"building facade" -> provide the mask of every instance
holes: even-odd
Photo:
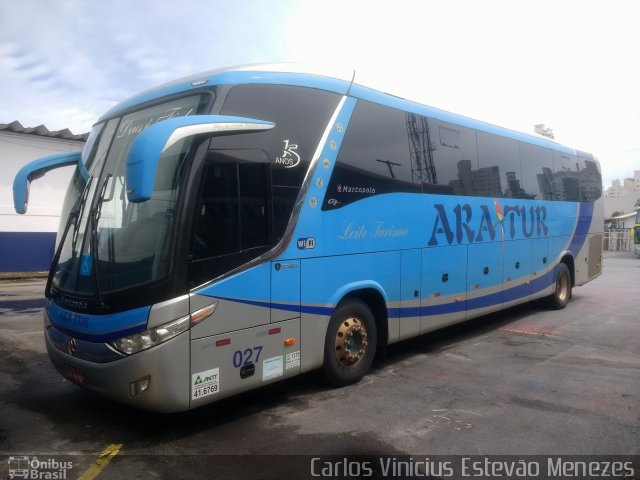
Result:
[[[616,179],[612,181],[611,185],[605,192],[605,197],[604,201],[605,209],[605,217],[610,217],[635,211],[637,205],[640,200],[640,170],[635,170],[633,178],[626,178],[622,180]]]
[[[44,271],[48,269],[54,253],[56,233],[58,228],[63,200],[74,167],[66,167],[47,173],[44,178],[33,183],[30,190],[28,212],[24,215],[16,214],[13,204],[13,179],[20,168],[31,161],[47,155],[82,150],[87,135],[74,135],[68,130],[50,131],[45,127],[25,128],[18,121],[7,124],[0,123],[0,160],[2,167],[2,174],[0,178],[0,272],[23,272]]]

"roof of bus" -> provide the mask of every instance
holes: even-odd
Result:
[[[277,84],[310,87],[334,92],[341,95],[348,94],[353,97],[427,116],[453,124],[530,143],[572,155],[577,154],[588,159],[594,159],[591,154],[570,148],[541,135],[520,132],[477,120],[411,101],[364,86],[355,82],[356,74],[354,70],[296,64],[261,64],[225,68],[204,72],[179,79],[150,89],[117,104],[103,115],[99,121],[115,116],[138,105],[153,101],[166,96],[217,85],[248,84]]]

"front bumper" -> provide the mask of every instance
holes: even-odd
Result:
[[[45,329],[46,346],[50,358],[57,371],[76,384],[121,403],[151,411],[166,413],[188,410],[190,405],[190,383],[189,362],[190,341],[189,330],[159,345],[135,354],[104,363],[89,361],[67,352],[60,350],[51,339],[55,336],[59,345],[59,335],[65,335],[48,325]],[[131,384],[148,377],[150,382],[147,390],[132,397]]]

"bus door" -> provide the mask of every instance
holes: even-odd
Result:
[[[272,247],[270,200],[270,181],[268,157],[258,150],[213,150],[208,153],[203,169],[194,212],[195,216],[189,262],[189,281],[195,285],[205,285],[193,288],[190,300],[191,315],[197,318],[200,311],[204,311],[207,316],[192,327],[191,332],[191,396],[192,406],[211,400],[210,395],[215,395],[219,398],[243,391],[286,375],[297,373],[300,361],[292,357],[287,366],[284,349],[286,339],[294,337],[299,345],[299,303],[299,280],[290,277],[300,274],[291,261],[279,267],[288,278],[277,284],[276,291],[281,292],[286,281],[295,286],[288,297],[282,300],[283,304],[290,299],[293,306],[284,310],[272,308],[272,270],[278,267],[270,262],[260,262],[255,260]],[[272,319],[272,311],[278,313]]]
[[[211,400],[210,394],[222,398],[274,381],[293,376],[300,372],[301,359],[300,346],[300,274],[299,261],[273,262],[259,264],[205,289],[197,296],[191,295],[192,310],[207,299],[201,294],[206,293],[217,304],[211,317],[192,328],[191,363],[191,404],[192,408]],[[198,381],[205,382],[205,378],[211,379],[213,391]]]

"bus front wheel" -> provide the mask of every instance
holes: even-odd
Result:
[[[333,314],[329,323],[325,341],[323,369],[326,377],[331,384],[338,386],[345,386],[358,382],[368,371],[374,359],[377,342],[377,331],[374,317],[368,305],[361,300],[353,298],[338,305]]]
[[[554,292],[546,299],[547,306],[552,309],[560,310],[566,307],[570,299],[572,294],[571,277],[569,269],[565,263],[561,263],[556,267],[555,284]]]

